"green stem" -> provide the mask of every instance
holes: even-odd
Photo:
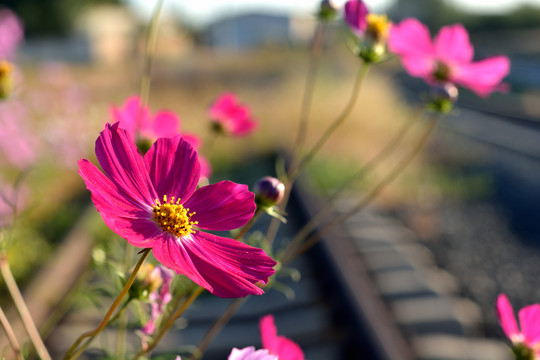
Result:
[[[199,285],[180,307],[168,320],[161,328],[158,334],[146,349],[141,350],[134,356],[133,360],[135,360],[148,353],[152,351],[159,343],[168,330],[171,328],[174,323],[184,312],[191,304],[205,289]]]
[[[290,175],[294,180],[303,169],[320,150],[329,138],[335,131],[348,117],[354,108],[364,80],[369,68],[369,64],[364,62],[361,66],[358,72],[355,83],[348,102],[341,114],[332,122],[309,152],[303,157],[294,173]]]
[[[141,107],[139,110],[139,115],[137,119],[135,139],[139,140],[140,132],[140,125],[142,114],[142,109],[148,105],[151,81],[151,72],[156,41],[158,24],[163,5],[164,0],[159,0],[155,7],[146,35],[145,44],[144,63],[143,72],[141,80],[140,91]]]
[[[246,302],[249,297],[243,298],[237,298],[232,301],[227,308],[213,324],[203,337],[198,346],[198,352],[192,355],[191,360],[196,360],[200,359],[211,343],[215,337],[222,329],[231,319],[241,306]]]
[[[255,222],[260,216],[262,213],[261,207],[260,209],[258,206],[254,214],[247,224],[241,229],[241,230],[235,237],[236,240],[241,240],[243,237]]]
[[[74,354],[75,351],[84,339],[89,338],[93,338],[105,328],[109,321],[113,313],[119,305],[123,298],[128,292],[135,279],[136,275],[152,249],[148,248],[143,250],[141,257],[135,267],[122,290],[111,306],[103,319],[96,329],[84,333],[74,342],[65,355],[64,360],[68,360],[76,359],[92,341],[88,341],[80,347],[80,349]]]
[[[44,344],[33,320],[20,291],[13,276],[5,254],[0,254],[0,271],[5,281],[7,289],[11,296],[25,328],[38,354],[42,360],[52,360]]]
[[[364,79],[369,68],[369,64],[363,62],[360,68],[348,102],[341,113],[326,130],[318,141],[308,153],[300,162],[298,166],[290,167],[287,179],[285,183],[285,189],[284,197],[280,205],[280,210],[284,211],[289,199],[293,183],[303,169],[312,159],[322,147],[333,133],[344,121],[350,114],[354,108]],[[272,244],[277,234],[280,224],[279,219],[273,218],[267,230],[266,239],[269,244]]]
[[[306,238],[332,209],[333,203],[346,188],[352,182],[363,178],[390,154],[401,142],[413,126],[412,119],[421,118],[425,107],[422,107],[412,113],[411,119],[406,119],[394,136],[379,152],[368,161],[346,181],[342,183],[340,187],[336,189],[328,199],[323,207],[313,216],[307,224],[303,226],[293,239],[281,253],[285,255],[281,261],[288,262],[287,254],[293,254],[295,249],[300,245],[302,241]]]
[[[289,170],[289,174],[296,167],[296,163],[305,143],[309,116],[314,92],[316,75],[318,71],[324,40],[324,36],[327,24],[325,20],[321,20],[317,24],[313,40],[309,65],[305,84],[300,116],[299,126],[297,136],[295,143],[295,147],[293,151],[293,158]]]
[[[424,132],[417,143],[413,148],[397,166],[389,173],[365,196],[352,208],[348,211],[336,217],[328,223],[320,228],[317,232],[310,236],[303,244],[298,251],[295,251],[294,255],[288,258],[289,259],[295,258],[309,249],[326,234],[334,228],[348,219],[348,218],[362,210],[373,201],[383,188],[396,179],[399,174],[405,169],[425,145],[436,123],[437,118],[433,117],[428,124]]]
[[[0,324],[4,330],[9,342],[12,349],[16,356],[17,360],[24,360],[24,359],[21,353],[20,345],[12,328],[6,316],[1,307],[0,308]]]

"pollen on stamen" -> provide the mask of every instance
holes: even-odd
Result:
[[[196,231],[191,228],[199,222],[195,221],[191,221],[190,218],[196,213],[194,212],[189,213],[189,208],[184,208],[182,204],[180,204],[181,198],[176,199],[173,195],[169,200],[165,194],[163,197],[163,204],[157,198],[153,207],[154,221],[164,230],[178,237],[186,236]]]

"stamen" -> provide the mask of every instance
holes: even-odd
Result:
[[[170,200],[167,199],[167,195],[163,195],[163,205],[158,198],[155,200],[155,204],[153,208],[154,220],[164,230],[178,237],[186,236],[196,231],[191,228],[199,222],[195,221],[190,221],[190,218],[196,213],[194,212],[189,213],[189,208],[185,208],[180,204],[181,198],[176,199],[173,195]]]

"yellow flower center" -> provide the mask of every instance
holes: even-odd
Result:
[[[3,60],[0,60],[0,78],[4,78],[5,77],[10,76],[13,70],[13,66],[7,61]]]
[[[166,195],[163,196],[163,205],[157,198],[153,207],[154,221],[164,230],[178,237],[186,236],[196,231],[191,228],[199,222],[196,221],[190,221],[191,216],[193,216],[196,212],[189,213],[189,208],[184,208],[179,199],[175,200],[175,196],[168,200]]]
[[[366,18],[367,24],[367,28],[366,33],[370,36],[377,41],[383,41],[387,39],[392,22],[388,20],[387,15],[381,15],[369,13]]]

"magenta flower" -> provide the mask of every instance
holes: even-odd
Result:
[[[254,196],[245,186],[228,181],[224,181],[197,189],[200,175],[200,167],[196,151],[180,135],[170,138],[159,138],[142,158],[127,132],[116,124],[107,124],[96,141],[96,156],[104,172],[84,158],[79,161],[79,172],[92,194],[92,200],[108,226],[132,245],[143,248],[152,248],[154,256],[160,263],[173,270],[186,276],[215,295],[221,297],[237,297],[264,293],[257,283],[267,283],[268,279],[274,272],[273,267],[276,263],[263,250],[249,246],[239,241],[207,233],[201,230],[225,231],[241,227],[249,221],[255,212]]]
[[[21,23],[17,16],[11,10],[3,8],[5,9],[0,9],[0,59],[6,59],[11,60],[14,56],[17,48],[23,37],[23,28]]]
[[[285,337],[277,335],[277,329],[275,325],[274,318],[272,315],[267,315],[261,318],[259,326],[261,334],[263,348],[268,350],[270,354],[277,356],[279,360],[303,360],[304,356],[303,352],[297,344]]]
[[[449,82],[462,86],[471,90],[482,97],[488,96],[491,92],[505,90],[506,85],[501,83],[502,79],[509,73],[510,65],[509,59],[505,56],[496,56],[479,61],[473,62],[473,48],[469,40],[469,36],[465,28],[460,24],[442,27],[432,42],[428,28],[417,20],[411,18],[403,20],[400,24],[392,26],[388,42],[390,51],[400,56],[404,67],[411,76],[420,77],[430,84],[437,82]]]
[[[520,327],[518,327],[512,306],[505,294],[500,294],[497,300],[497,315],[501,326],[506,335],[512,343],[514,353],[518,359],[540,359],[540,304],[535,304],[524,307],[518,312]]]
[[[114,122],[120,122],[120,127],[125,128],[134,139],[137,135],[151,143],[161,137],[171,137],[180,134],[181,122],[177,115],[170,111],[160,111],[153,115],[148,107],[143,106],[138,96],[131,96],[126,100],[121,108],[111,107],[111,115]],[[211,167],[208,161],[199,155],[199,159],[201,167],[201,176],[205,178],[209,178],[211,171]],[[183,134],[184,140],[188,142],[197,150],[200,146],[200,140],[195,135],[187,134]]]
[[[208,115],[218,131],[234,136],[243,136],[248,134],[255,130],[257,124],[251,116],[248,108],[240,104],[234,94],[230,93],[225,93],[218,98],[213,104],[208,111]]]
[[[344,17],[346,22],[354,33],[359,37],[363,36],[366,31],[368,26],[367,17],[369,11],[367,7],[363,1],[359,0],[348,0],[344,7]]]
[[[267,349],[255,350],[254,346],[250,346],[242,349],[233,348],[231,353],[228,358],[228,360],[279,360],[277,356],[273,355],[270,355]]]

